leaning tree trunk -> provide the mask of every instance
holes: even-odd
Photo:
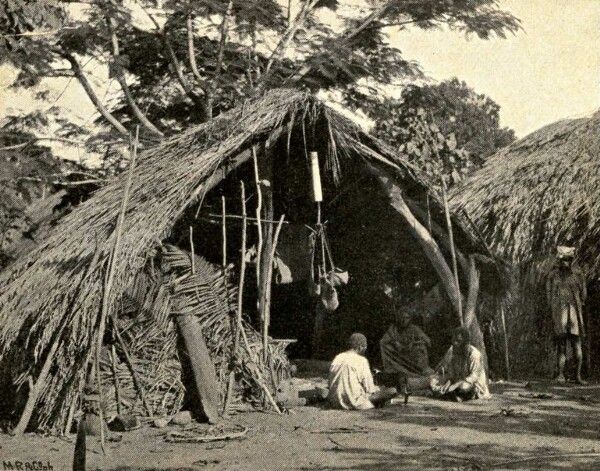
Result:
[[[437,243],[430,233],[413,214],[402,195],[402,189],[383,171],[373,165],[369,165],[370,170],[379,180],[389,197],[391,206],[405,219],[409,228],[428,258],[439,277],[444,290],[460,320],[470,331],[473,345],[481,351],[487,372],[487,356],[483,336],[475,311],[479,286],[479,276],[472,258],[470,268],[469,296],[467,300],[467,308],[463,317],[460,307],[462,299],[462,295],[457,285],[455,277],[444,257],[442,252]]]

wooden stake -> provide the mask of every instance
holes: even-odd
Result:
[[[192,275],[193,274],[195,273],[195,252],[193,240],[193,227],[189,225],[189,236],[191,252],[191,265],[190,263]]]
[[[237,356],[240,334],[243,328],[242,321],[243,299],[244,284],[246,263],[247,229],[247,213],[246,206],[245,187],[243,181],[240,182],[241,188],[242,216],[243,221],[242,230],[241,257],[240,268],[240,275],[238,291],[238,303],[236,315],[236,322],[234,332],[234,340],[231,355],[232,364]],[[235,378],[235,368],[232,368],[229,378],[225,401],[223,409],[223,415],[227,415],[232,395]]]
[[[506,380],[510,380],[511,375],[510,371],[509,354],[509,347],[507,331],[506,325],[504,305],[500,304],[500,308],[502,327],[503,331],[504,343],[505,363],[506,369]]]
[[[222,265],[224,272],[227,265],[227,250],[226,217],[226,203],[225,196],[222,196]]]
[[[256,217],[257,225],[257,244],[256,267],[257,287],[259,288],[258,299],[258,311],[261,312],[261,298],[260,294],[261,280],[261,265],[263,240],[262,223],[261,225],[262,213],[262,192],[259,174],[257,153],[254,145],[251,150],[254,168],[255,180],[257,195]],[[243,203],[245,205],[245,198]]]
[[[464,324],[462,304],[462,297],[460,294],[460,286],[458,273],[456,252],[455,248],[452,225],[446,191],[446,184],[444,179],[442,176],[442,191],[444,206],[445,213],[449,236],[450,242],[451,256],[454,276],[457,289],[459,294],[458,299],[458,312],[460,320],[461,325]]]
[[[285,215],[282,215],[279,221],[279,223],[276,229],[268,258],[268,263],[267,278],[265,281],[265,291],[263,338],[263,357],[265,368],[268,364],[268,333],[270,322],[271,289],[271,285],[273,268],[273,262],[280,232],[284,221]]]
[[[122,410],[120,388],[120,384],[117,373],[116,352],[116,348],[113,342],[111,346],[111,350],[110,354],[111,358],[111,368],[113,376],[113,380],[115,389],[115,398],[117,405],[117,414],[122,416]]]

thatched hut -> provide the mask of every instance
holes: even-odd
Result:
[[[588,302],[588,315],[597,312],[599,307],[598,281],[600,274],[600,173],[600,111],[589,117],[560,121],[545,127],[512,144],[487,160],[486,165],[453,191],[451,205],[456,212],[466,212],[479,228],[495,252],[515,266],[521,277],[516,282],[525,292],[512,291],[519,298],[508,327],[511,331],[511,353],[516,367],[522,371],[540,371],[540,364],[545,365],[546,374],[552,367],[551,361],[551,320],[540,288],[540,279],[548,269],[555,254],[557,245],[573,245],[577,251],[576,261],[586,274],[590,296]],[[600,331],[597,316],[591,315],[591,337],[597,339]],[[592,349],[587,355],[597,358],[600,353],[596,340],[591,340]]]
[[[264,205],[272,204],[264,219],[278,220],[284,213],[291,226],[315,225],[317,210],[311,199],[308,151],[319,154],[325,200],[322,207],[336,263],[350,270],[351,279],[336,315],[324,320],[324,328],[341,338],[353,330],[367,331],[371,340],[376,340],[389,320],[380,284],[393,279],[412,292],[406,303],[440,285],[453,306],[462,297],[451,272],[444,207],[430,184],[418,169],[360,129],[357,125],[307,93],[279,89],[142,152],[131,175],[129,200],[122,224],[120,250],[112,256],[115,269],[109,296],[103,300],[107,273],[117,232],[116,225],[128,179],[124,174],[66,216],[34,252],[10,266],[0,277],[0,368],[3,391],[2,415],[17,419],[29,405],[36,404],[29,427],[49,427],[62,430],[71,423],[100,330],[102,303],[107,311],[124,313],[140,291],[158,293],[149,288],[158,265],[182,268],[176,252],[194,245],[196,254],[205,257],[206,293],[225,292],[226,282],[214,288],[218,272],[209,267],[222,264],[221,196],[226,198],[228,215],[225,248],[234,278],[239,275],[240,233],[240,180],[245,181],[250,215],[254,215],[257,195],[255,180],[263,190]],[[272,334],[282,337],[303,337],[298,318],[313,316],[314,300],[304,302],[306,290],[287,287],[273,290]],[[463,220],[453,216],[454,237],[459,261],[482,248]],[[146,316],[131,341],[151,341],[151,347],[139,347],[143,351],[166,343],[165,337],[145,335],[150,322]],[[244,312],[249,324],[255,322],[255,299],[245,299]],[[217,336],[230,325],[221,319],[207,335]],[[204,311],[210,313],[222,303],[216,294]],[[256,296],[255,283],[246,282],[245,298]],[[167,245],[180,246],[165,263],[164,255]],[[175,308],[159,308],[162,323]],[[473,307],[469,324],[479,329]],[[256,236],[251,225],[248,246]],[[224,313],[235,310],[225,301]],[[255,178],[255,166],[261,170],[260,178]],[[145,363],[158,363],[160,355]],[[463,294],[467,286],[463,270]]]

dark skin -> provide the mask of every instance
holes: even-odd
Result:
[[[441,394],[445,394],[452,391],[458,390],[462,392],[466,392],[470,391],[473,387],[473,385],[463,380],[459,380],[453,383],[450,379],[441,387],[440,392]],[[453,352],[455,356],[456,355],[464,357],[467,353],[469,345],[469,342],[460,335],[454,332],[452,339]]]
[[[580,336],[572,335],[568,336],[562,337],[557,340],[557,359],[558,375],[556,379],[557,383],[565,383],[566,379],[564,374],[566,362],[567,345],[570,341],[572,350],[576,360],[576,381],[580,384],[587,384],[582,378],[582,374],[581,374],[583,362],[582,342]],[[559,258],[561,267],[565,269],[571,269],[573,258]]]

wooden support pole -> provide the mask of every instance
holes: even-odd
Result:
[[[266,288],[265,297],[264,319],[263,340],[263,357],[265,368],[268,364],[268,348],[269,344],[268,339],[268,332],[270,324],[271,289],[272,280],[273,264],[278,240],[285,216],[284,214],[281,217],[273,238],[273,242],[268,255],[268,266],[267,277],[265,281],[265,290]]]
[[[242,322],[243,302],[243,296],[245,279],[246,261],[247,237],[247,213],[245,191],[245,187],[243,181],[240,182],[241,190],[242,218],[243,223],[242,228],[241,255],[240,268],[240,275],[238,289],[238,303],[236,313],[236,320],[234,330],[233,342],[230,360],[231,371],[229,377],[228,385],[223,410],[223,415],[227,416],[235,381],[235,368],[233,364],[236,360],[238,353],[240,335],[243,328]]]
[[[226,203],[225,196],[222,196],[222,266],[224,273],[227,265],[227,236],[226,213]]]
[[[503,332],[504,348],[505,360],[506,376],[506,380],[510,380],[511,376],[510,368],[509,355],[509,344],[507,331],[504,306],[501,303],[500,308],[501,319]]]

